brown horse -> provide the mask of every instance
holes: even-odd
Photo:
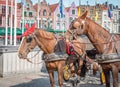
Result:
[[[55,52],[55,48],[58,43],[59,40],[57,39],[53,33],[47,32],[42,29],[35,29],[32,33],[28,34],[25,33],[24,35],[26,35],[22,37],[22,40],[19,48],[18,53],[19,58],[26,59],[29,52],[37,46],[44,51],[45,54],[47,55],[51,54]],[[49,74],[51,87],[54,87],[55,82],[54,81],[54,71],[58,71],[58,80],[60,87],[63,87],[63,68],[65,64],[65,60],[60,59],[62,60],[49,61],[45,61],[46,67],[47,69]],[[83,40],[79,38],[80,39],[74,40],[73,41],[73,46],[74,48],[79,54],[80,55],[82,56],[84,53],[86,48],[84,47],[86,47],[85,44],[80,44],[83,43]],[[80,68],[81,68],[82,64],[83,66],[83,61],[79,61],[79,65],[77,65],[81,67]],[[63,50],[66,50],[66,47],[63,46]],[[80,70],[79,68],[79,72],[80,74],[81,69]]]
[[[117,35],[112,35],[104,28],[93,21],[89,18],[87,16],[88,11],[87,11],[82,15],[80,16],[71,23],[70,28],[71,31],[74,31],[75,34],[73,35],[79,35],[83,34],[87,36],[96,49],[99,53],[99,55],[101,55],[98,60],[99,60],[98,62],[100,63],[104,72],[106,80],[106,87],[110,87],[110,71],[112,71],[113,81],[113,87],[118,87],[118,74],[120,70],[120,56],[119,58],[120,50],[120,37]],[[102,56],[107,56],[105,60],[104,60]],[[112,55],[110,54],[113,54],[113,56]],[[118,57],[113,57],[116,56]],[[108,58],[109,57],[111,58]],[[101,59],[103,60],[100,60]]]

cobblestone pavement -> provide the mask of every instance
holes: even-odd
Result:
[[[50,87],[49,78],[47,73],[36,73],[32,74],[28,74],[24,75],[23,74],[15,76],[8,77],[2,78],[0,78],[0,87]],[[81,80],[80,85],[80,87],[105,87],[105,86],[100,84],[99,74],[96,76],[87,76],[85,80]],[[59,87],[58,84],[57,80],[58,76],[57,78],[57,73],[55,73],[55,78],[56,86],[54,87]],[[70,87],[70,83],[68,82],[64,82],[64,87]],[[120,81],[119,82],[120,84]]]

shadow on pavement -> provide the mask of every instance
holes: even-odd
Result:
[[[31,81],[22,83],[15,85],[9,87],[50,87],[49,78],[41,78],[39,79],[34,79]]]

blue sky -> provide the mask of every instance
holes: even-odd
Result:
[[[118,5],[120,8],[120,0],[87,0],[81,0],[81,4],[84,5],[88,4],[87,3],[87,2],[88,1],[88,2],[90,5],[94,5],[95,3],[95,1],[98,3],[102,4],[103,3],[106,1],[108,1],[111,5],[111,3],[115,5]],[[66,6],[70,6],[73,1],[74,1],[76,5],[79,5],[79,0],[63,0],[64,5]],[[45,0],[50,4],[58,3],[60,1],[58,0]],[[32,0],[33,2],[34,3],[35,3],[39,0]],[[20,2],[22,0],[17,0]],[[43,0],[41,0],[41,1],[42,1]]]

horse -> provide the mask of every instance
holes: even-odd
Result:
[[[54,54],[55,51],[57,51],[59,50],[55,48],[58,46],[62,51],[63,49],[62,53],[64,50],[64,54],[66,49],[66,48],[64,44],[61,46],[59,46],[57,45],[60,40],[57,39],[53,33],[45,31],[46,30],[35,28],[30,28],[32,29],[28,29],[23,35],[22,38],[21,43],[18,50],[18,55],[20,59],[27,59],[27,56],[29,52],[30,52],[37,46],[43,51],[45,55],[49,55]],[[62,59],[58,60],[50,61],[45,61],[46,66],[50,79],[50,81],[51,87],[54,87],[55,82],[54,81],[54,71],[57,71],[58,73],[58,78],[59,86],[62,87],[63,87],[63,68],[66,62],[66,59]],[[84,47],[86,47],[85,44],[81,44],[80,45],[80,41],[82,43],[83,40],[81,39],[76,39],[78,40],[73,40],[74,48],[77,52],[78,53],[82,56],[84,53],[86,48]],[[81,67],[83,64],[83,59],[82,62],[80,58],[79,64],[78,66],[80,67],[78,71],[79,71],[80,74],[81,71]],[[64,42],[63,38],[62,41],[63,42]]]
[[[113,87],[118,87],[119,83],[118,85],[118,75],[120,71],[120,60],[119,56],[120,50],[120,39],[119,35],[110,34],[109,31],[108,31],[100,25],[98,24],[88,17],[87,18],[88,11],[85,11],[82,15],[75,19],[74,19],[70,25],[70,29],[69,30],[73,32],[74,32],[75,37],[77,34],[78,36],[81,35],[86,35],[89,39],[95,48],[98,52],[100,54],[96,55],[96,59],[97,58],[99,64],[102,66],[103,71],[105,75],[106,85],[106,87],[110,87],[110,71],[112,72],[113,80]],[[66,37],[70,37],[69,35]],[[117,57],[114,57],[115,56]]]

